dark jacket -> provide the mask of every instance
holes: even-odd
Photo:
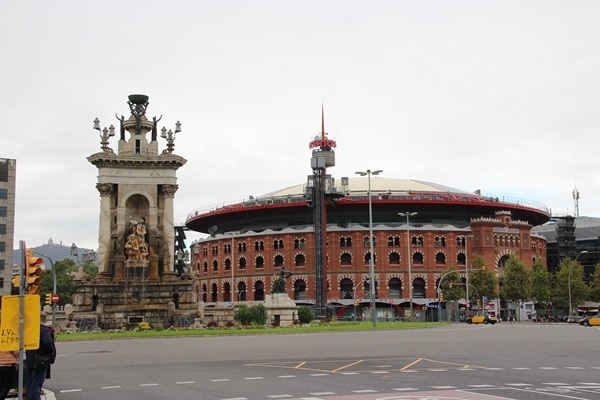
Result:
[[[36,354],[44,355],[51,357],[51,363],[53,363],[55,359],[56,355],[56,350],[54,338],[54,334],[50,328],[42,324],[40,328],[40,347],[36,350],[26,350],[26,355],[25,366],[28,368],[33,368]]]

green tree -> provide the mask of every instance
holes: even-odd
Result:
[[[313,318],[313,314],[311,309],[309,306],[303,305],[298,307],[298,319],[301,323],[305,324],[311,322]]]
[[[553,277],[551,273],[544,268],[543,261],[537,258],[533,265],[531,276],[531,299],[538,304],[541,309],[545,310],[552,300],[553,286]]]
[[[501,294],[503,298],[515,302],[519,305],[522,302],[530,299],[532,290],[530,272],[526,269],[524,265],[516,255],[511,255],[505,264],[504,269],[503,283],[501,289]],[[518,313],[516,317],[520,317]]]
[[[246,326],[251,324],[252,320],[252,316],[250,312],[250,310],[248,306],[242,304],[242,305],[239,306],[234,315],[234,320],[241,324],[242,325]]]
[[[480,299],[485,296],[489,299],[494,299],[498,297],[497,289],[498,281],[493,272],[489,271],[487,267],[482,256],[478,254],[473,254],[471,266],[477,270],[469,272],[469,288],[474,290],[469,290],[471,298],[471,292]]]
[[[590,283],[590,295],[589,300],[592,301],[596,302],[600,302],[600,264],[596,264],[595,271],[593,275],[592,274],[593,279]]]
[[[454,266],[450,265],[447,271],[442,275],[443,277],[440,288],[445,300],[456,301],[460,299],[465,297],[465,289],[461,282],[461,278],[459,273],[455,270]]]
[[[574,307],[584,303],[590,296],[590,289],[584,281],[584,268],[580,263],[576,262],[570,258],[563,258],[559,265],[559,270],[556,275],[556,287],[554,301],[561,307],[568,309],[571,304]],[[571,309],[568,314],[571,315]]]
[[[267,320],[267,312],[265,307],[263,304],[260,304],[253,306],[250,308],[250,312],[252,317],[252,322],[257,325],[265,325]]]
[[[72,302],[72,297],[76,290],[76,286],[70,273],[72,266],[75,265],[74,261],[69,259],[65,259],[61,261],[55,262],[53,266],[56,272],[56,284],[57,294],[59,294],[59,302],[56,304],[63,306]],[[54,283],[54,273],[51,265],[47,265],[47,269],[42,272],[41,295],[41,301],[44,302],[46,293],[53,293]]]

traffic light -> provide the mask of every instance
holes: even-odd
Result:
[[[47,293],[45,296],[45,303],[48,305],[52,305],[52,295],[51,293]]]
[[[439,299],[440,302],[444,301],[444,297],[443,292],[440,292]]]
[[[360,305],[360,301],[359,300],[355,300],[354,302],[354,306],[359,306]]]
[[[20,277],[19,275],[15,275],[12,279],[12,283],[13,287],[19,288],[20,286]]]
[[[42,279],[41,275],[43,271],[43,261],[41,258],[33,256],[33,251],[29,248],[28,253],[26,271],[27,294],[39,294],[41,287],[41,283]]]

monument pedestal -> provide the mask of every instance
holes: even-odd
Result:
[[[285,293],[274,293],[270,295],[266,295],[265,300],[265,306],[269,320],[268,324],[272,326],[292,326],[295,318],[297,319],[297,307],[294,301]]]

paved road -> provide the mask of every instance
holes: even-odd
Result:
[[[329,399],[492,399],[570,399],[600,399],[600,349],[600,329],[563,324],[515,324],[503,323],[498,325],[476,326],[460,324],[442,328],[390,331],[308,334],[99,341],[59,343],[59,359],[53,369],[53,379],[46,384],[59,400],[121,398],[150,400],[155,399]]]

